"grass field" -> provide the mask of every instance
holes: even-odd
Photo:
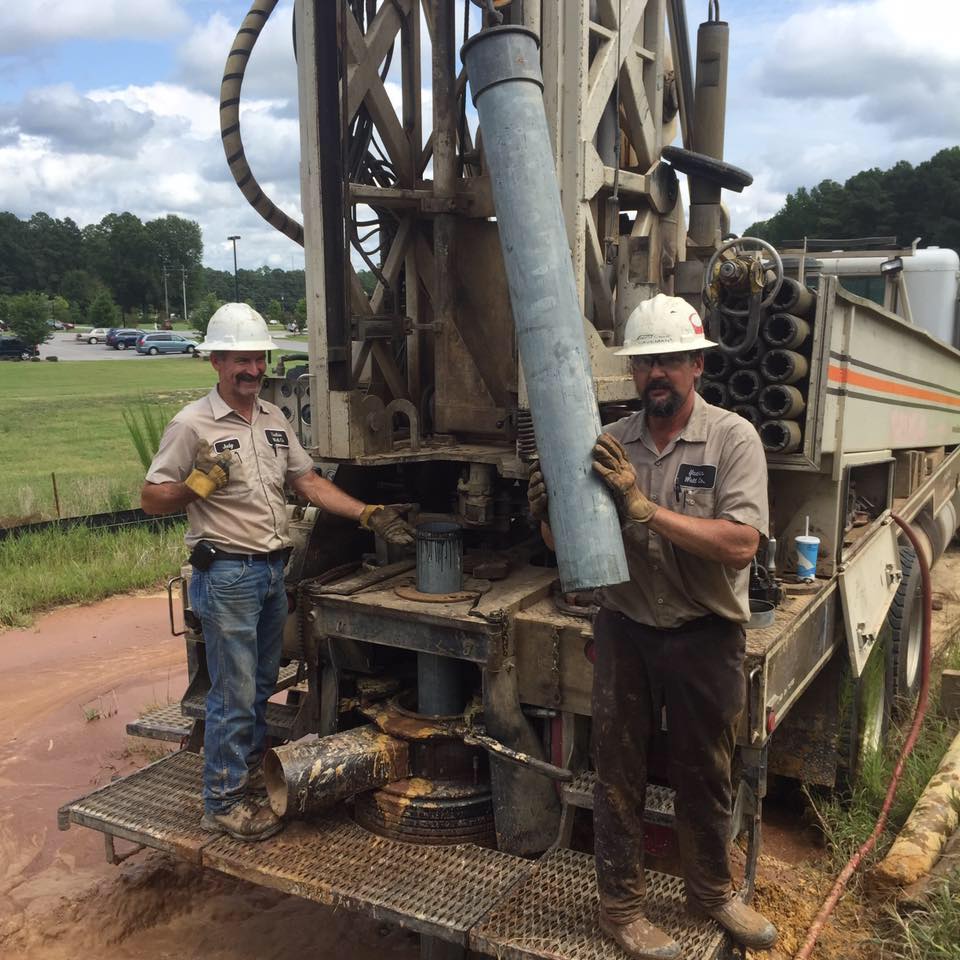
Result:
[[[0,594],[0,627],[28,626],[37,612],[64,602],[89,602],[131,590],[158,586],[177,573],[186,556],[183,524],[153,531],[140,526],[111,533],[80,527],[65,532],[50,530],[0,542],[0,583],[5,584]]]
[[[53,364],[2,364],[0,373],[0,525],[56,517],[51,472],[56,474],[62,516],[77,515],[136,506],[144,473],[121,415],[124,407],[142,396],[169,407],[171,415],[189,400],[201,395],[212,386],[216,376],[208,363],[195,360],[149,364],[109,361],[78,361]]]

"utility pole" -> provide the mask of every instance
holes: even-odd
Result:
[[[181,266],[182,286],[183,310],[183,318],[186,323],[187,320],[187,310],[186,287],[186,274],[187,272],[185,267]]]
[[[236,241],[242,238],[238,235],[230,235],[227,239],[232,242],[233,246],[234,274],[235,298],[235,302],[240,302],[239,293],[237,259]]]
[[[162,271],[164,292],[165,314],[165,319],[169,322],[169,302],[167,278],[167,260],[162,260]]]

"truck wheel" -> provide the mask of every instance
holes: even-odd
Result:
[[[901,546],[899,552],[902,574],[902,579],[887,615],[887,624],[891,633],[888,639],[888,671],[893,709],[898,714],[908,712],[919,691],[921,672],[922,634],[922,589],[920,569],[915,552],[910,546]]]
[[[889,632],[884,630],[859,679],[855,679],[848,673],[841,694],[841,717],[839,743],[838,779],[842,785],[852,787],[862,776],[864,764],[884,747],[891,717],[890,685],[887,676]]]

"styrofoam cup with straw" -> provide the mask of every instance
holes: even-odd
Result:
[[[821,538],[810,535],[809,515],[805,517],[805,535],[795,537],[795,542],[797,554],[797,560],[796,569],[798,578],[806,582],[811,582],[815,579],[818,554]]]

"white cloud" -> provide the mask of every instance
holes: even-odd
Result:
[[[23,0],[5,6],[0,41],[0,54],[22,54],[28,49],[72,39],[107,39],[130,38],[154,39],[171,35],[188,28],[190,22],[180,3],[175,0],[99,0],[95,3],[81,3],[76,0]]]

